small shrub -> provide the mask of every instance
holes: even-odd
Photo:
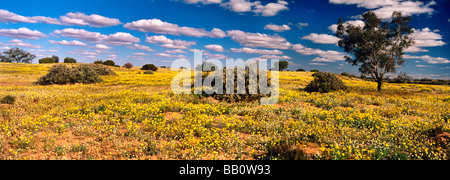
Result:
[[[50,57],[46,57],[46,58],[39,59],[39,64],[50,63],[55,63],[55,60],[54,59]]]
[[[305,70],[303,69],[298,69],[295,71],[300,72],[305,72]]]
[[[108,61],[103,62],[103,65],[111,66],[115,66],[115,62],[111,60],[106,60]]]
[[[321,71],[318,70],[310,70],[310,72],[315,72],[316,73]]]
[[[49,73],[39,79],[35,84],[42,85],[48,85],[57,84],[61,85],[70,84],[80,83],[87,84],[102,82],[103,80],[98,76],[100,75],[96,72],[100,70],[95,68],[96,65],[85,64],[75,67],[68,67],[64,65],[58,65],[54,66],[50,69]]]
[[[116,75],[116,73],[112,71],[112,70],[107,67],[100,64],[83,64],[79,66],[87,66],[95,70],[98,75]]]
[[[98,60],[96,61],[92,62],[95,64],[103,64],[103,61],[102,60]]]
[[[132,63],[126,63],[124,66],[125,68],[130,69],[134,66],[133,65]]]
[[[14,103],[16,99],[15,97],[10,95],[7,95],[3,97],[0,101],[0,103],[9,104],[14,104]]]
[[[143,74],[154,74],[154,72],[150,70],[147,70],[146,72],[145,70]]]
[[[140,69],[143,70],[147,70],[156,71],[159,69],[153,64],[146,64]]]
[[[310,92],[329,93],[327,92],[342,90],[346,90],[347,88],[344,82],[336,77],[335,75],[329,72],[320,72],[312,74],[315,78],[312,82],[305,87],[305,91]]]
[[[67,57],[64,59],[64,63],[77,63],[76,59],[69,57]]]

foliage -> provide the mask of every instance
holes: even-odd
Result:
[[[67,57],[64,59],[64,63],[77,63],[76,59],[69,57]]]
[[[147,70],[142,73],[144,74],[154,74],[154,72],[150,70]]]
[[[362,15],[362,20],[364,23],[364,27],[355,26],[350,24],[344,24],[342,18],[338,20],[338,26],[336,36],[340,39],[338,45],[343,48],[345,52],[349,53],[354,57],[346,56],[346,61],[351,64],[360,66],[359,71],[364,74],[370,74],[378,84],[378,91],[381,91],[384,76],[388,73],[394,73],[397,66],[401,66],[404,62],[403,58],[404,50],[414,44],[414,41],[409,37],[414,31],[407,25],[411,21],[411,17],[403,17],[401,13],[397,11],[392,14],[392,22],[383,22],[372,10]]]
[[[128,63],[124,64],[124,67],[128,69],[130,69],[134,66],[133,65],[132,63]]]
[[[147,70],[156,71],[159,69],[153,64],[146,64],[140,69],[143,70]]]
[[[295,71],[300,72],[305,72],[307,70],[303,69],[298,69]]]
[[[53,59],[55,63],[59,63],[59,57],[55,55],[54,54],[51,58]]]
[[[279,71],[283,71],[287,69],[289,64],[287,61],[278,61],[278,63],[275,63],[275,68],[278,66]]]
[[[92,62],[95,64],[103,64],[103,61],[102,60],[98,60],[96,61]]]
[[[54,59],[50,57],[46,57],[46,58],[39,59],[39,64],[50,63],[55,63],[55,60]]]
[[[32,63],[32,60],[36,58],[36,56],[22,49],[16,48],[12,48],[8,50],[3,52],[4,53],[0,54],[0,62],[4,62],[11,63],[15,62],[18,63]]]
[[[317,72],[319,73],[315,73],[311,76],[315,77],[313,81],[305,87],[305,91],[309,92],[313,92],[326,93],[333,91],[346,90],[347,88],[344,82],[338,78],[333,74],[329,72]]]
[[[0,98],[0,103],[9,104],[14,104],[14,103],[16,99],[15,97],[10,95],[8,95],[4,96],[1,100]]]
[[[115,66],[115,62],[111,60],[105,60],[107,61],[103,62],[103,65],[111,66]]]
[[[310,70],[310,72],[315,72],[313,73],[320,72],[319,70],[318,70]]]
[[[102,82],[103,81],[99,76],[93,66],[83,65],[82,65],[75,67],[68,67],[64,65],[55,65],[50,69],[49,73],[39,79],[36,83],[36,84],[43,85],[48,85],[57,84],[61,85],[70,84],[80,83],[87,84]]]

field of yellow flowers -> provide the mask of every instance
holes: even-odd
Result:
[[[114,76],[102,76],[104,82],[97,84],[89,84],[38,86],[32,83],[45,74],[52,65],[22,64],[10,64],[0,63],[0,98],[9,95],[16,97],[15,104],[0,104],[0,159],[271,159],[349,159],[353,160],[368,159],[450,159],[450,86],[442,86],[406,84],[385,84],[384,89],[381,93],[376,91],[376,83],[339,76],[349,86],[349,90],[324,94],[308,93],[302,90],[313,78],[309,72],[280,72],[280,99],[277,105],[263,107],[256,102],[229,103],[192,95],[175,95],[170,90],[170,82],[177,73],[163,68],[153,74],[142,74],[138,67],[132,69],[112,68],[118,75]]]

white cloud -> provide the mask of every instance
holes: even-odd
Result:
[[[205,52],[204,50],[203,55],[205,55],[206,58],[213,59],[233,59],[231,58],[221,54],[212,54],[206,51]]]
[[[132,55],[137,56],[150,56],[150,54],[142,53],[132,53]]]
[[[8,42],[10,43],[6,45],[20,47],[37,48],[42,48],[42,46],[34,45],[30,44],[26,42],[21,41],[23,40],[14,39]],[[2,45],[1,43],[0,45]]]
[[[415,56],[405,55],[403,57],[406,59],[419,59],[424,61],[430,64],[446,64],[450,63],[450,60],[446,59],[447,58],[437,57],[432,57],[428,55],[419,56]]]
[[[196,4],[200,3],[205,4],[219,4],[223,1],[221,0],[184,0],[185,3],[190,4]]]
[[[119,58],[117,55],[113,54],[112,55],[108,55],[107,58],[113,60],[118,60]]]
[[[173,50],[167,50],[163,52],[165,53],[176,54],[183,53],[183,54],[188,52],[179,49],[175,49]]]
[[[225,33],[222,30],[215,28],[211,31],[207,31],[204,29],[188,27],[181,27],[175,24],[170,23],[162,21],[158,19],[141,19],[143,20],[134,21],[130,23],[127,23],[123,26],[128,29],[135,30],[143,32],[151,32],[161,34],[182,35],[194,37],[204,37],[221,38],[225,37]]]
[[[340,39],[336,37],[331,35],[325,34],[320,34],[312,33],[306,36],[302,37],[302,39],[305,39],[313,41],[314,43],[327,44],[337,44],[337,43],[339,40]]]
[[[175,58],[187,58],[183,55],[177,55],[162,53],[156,53],[158,54],[153,54],[158,57]]]
[[[205,48],[211,50],[217,51],[220,52],[224,52],[224,48],[220,45],[214,44],[210,44],[212,45],[206,45]]]
[[[146,38],[146,41],[147,43],[162,44],[159,46],[172,49],[187,49],[191,46],[196,44],[196,42],[179,40],[172,40],[162,35],[158,36],[151,36]]]
[[[228,36],[230,36],[232,40],[236,41],[245,46],[252,47],[260,47],[276,49],[288,49],[290,48],[292,44],[288,42],[287,41],[286,39],[280,36],[276,35],[271,36],[269,35],[258,33],[249,33],[238,30],[230,30],[232,31],[227,31]]]
[[[257,1],[251,2],[247,0],[230,0],[230,1],[223,3],[221,3],[221,6],[234,12],[241,13],[248,12],[252,12],[258,15],[265,16],[273,16],[277,15],[280,11],[289,10],[288,6],[287,8],[288,2],[286,1],[280,0],[275,3],[269,3],[265,5],[262,5],[260,1]]]
[[[428,27],[426,28],[425,28],[417,30],[418,29],[414,29],[413,28],[414,32],[411,36],[411,38],[415,40],[415,46],[420,47],[429,47],[442,46],[446,44],[446,43],[442,41],[442,35],[432,32]]]
[[[291,28],[287,25],[280,25],[282,26],[273,24],[269,24],[265,26],[264,29],[273,30],[271,31],[281,32],[291,30]]]
[[[105,45],[101,44],[97,44],[92,48],[100,50],[108,50],[113,48],[111,47],[109,47]]]
[[[431,67],[433,66],[423,65],[416,65],[416,67],[420,67],[423,68],[427,67]]]
[[[132,49],[138,49],[150,52],[152,52],[156,51],[147,46],[138,44],[133,44],[129,46],[127,46],[127,48]]]
[[[49,24],[61,24],[57,19],[48,17],[41,16],[37,16],[29,17],[18,15],[12,12],[6,10],[0,9],[0,22],[9,22],[16,23],[20,22],[29,23],[39,23],[41,22]]]
[[[425,5],[422,1],[398,0],[385,0],[381,1],[367,0],[330,0],[330,3],[335,4],[357,5],[358,7],[362,7],[368,9],[375,9],[374,12],[377,16],[383,19],[389,19],[394,11],[402,11],[403,15],[409,16],[419,14],[426,14],[430,15],[435,11],[429,6],[436,5],[436,1],[431,1]]]
[[[316,55],[320,57],[318,58],[316,58],[312,61],[321,62],[332,62],[341,61],[345,60],[345,53],[329,50],[325,51],[320,49],[315,49],[306,47],[300,44],[296,44],[291,48],[295,51],[303,55]]]
[[[139,43],[140,41],[140,39],[128,33],[122,32],[117,32],[117,33],[109,35],[104,41],[106,44],[118,46],[127,45],[129,45],[133,43]]]
[[[0,29],[0,36],[4,36],[16,38],[23,39],[38,39],[42,37],[47,37],[44,34],[36,30],[33,31],[29,29],[25,28],[21,28],[17,29]]]
[[[310,25],[307,23],[300,23],[302,22],[296,24],[299,29],[303,29],[301,28],[306,27]]]
[[[355,26],[364,27],[365,25],[363,21],[359,20],[350,20],[352,21],[348,21],[344,22],[344,26],[352,25]],[[334,24],[328,27],[329,31],[330,30],[334,33],[336,33],[338,25],[336,24]]]
[[[69,25],[75,25],[86,26],[88,25],[92,27],[104,27],[113,26],[121,24],[121,23],[118,19],[110,18],[95,14],[90,15],[86,15],[83,13],[78,12],[76,13],[68,13],[65,15],[60,17],[61,21],[66,24]]]
[[[328,64],[320,63],[309,63],[309,65],[322,66],[326,65]]]
[[[72,41],[68,41],[64,40],[60,41],[49,40],[50,43],[55,44],[67,46],[86,46],[88,45],[84,43],[79,41],[74,40]]]
[[[60,30],[55,30],[54,33],[60,35],[64,37],[69,37],[78,39],[97,43],[107,38],[108,38],[108,36],[101,34],[97,32],[90,32],[83,29],[79,29],[67,28],[66,29]]]
[[[263,55],[257,58],[262,59],[293,59],[290,57],[285,55],[281,56],[271,55]]]
[[[253,54],[270,54],[275,55],[284,54],[279,50],[272,50],[260,49],[256,49],[244,47],[244,48],[239,49],[233,48],[231,48],[231,51],[234,52],[242,53]]]

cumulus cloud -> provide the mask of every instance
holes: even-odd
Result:
[[[180,40],[173,40],[166,37],[162,35],[158,36],[151,36],[146,38],[146,42],[149,43],[160,44],[159,46],[171,49],[187,49],[191,46],[196,44],[196,42]]]
[[[274,16],[278,14],[281,11],[289,10],[290,9],[286,6],[289,4],[287,1],[280,0],[275,3],[269,3],[265,5],[262,5],[260,1],[257,1],[251,2],[247,0],[231,0],[227,2],[225,2],[220,4],[221,6],[234,12],[241,13],[248,12],[252,12],[258,15],[265,16]]]
[[[26,42],[21,41],[23,40],[14,39],[8,42],[10,43],[6,45],[12,46],[19,47],[37,48],[42,48],[42,46],[34,45],[30,44]],[[2,45],[1,42],[0,45]]]
[[[117,33],[109,35],[104,41],[106,44],[118,46],[127,45],[129,45],[133,43],[139,43],[140,41],[140,39],[128,33],[122,32],[117,32]]]
[[[37,30],[33,30],[33,31],[27,28],[20,28],[18,29],[0,29],[0,36],[13,37],[13,38],[26,39],[38,39],[47,36]]]
[[[281,56],[271,55],[263,55],[257,58],[262,59],[293,59],[290,57],[285,55]]]
[[[236,41],[245,46],[252,47],[260,47],[276,49],[288,49],[290,48],[292,44],[290,43],[284,38],[280,36],[276,35],[271,36],[269,35],[258,33],[249,33],[238,30],[230,30],[232,31],[227,31],[228,36],[230,36],[232,40]]]
[[[281,25],[269,24],[265,26],[264,29],[273,30],[271,31],[281,32],[291,30],[291,28],[287,25]]]
[[[100,50],[108,50],[113,48],[111,47],[109,47],[105,45],[101,44],[97,44],[92,48]]]
[[[302,37],[302,39],[310,40],[315,43],[326,44],[337,44],[337,43],[339,40],[340,39],[336,37],[331,35],[325,34],[320,34],[312,33],[306,36]]]
[[[162,53],[156,53],[158,54],[153,54],[158,57],[175,58],[187,58],[183,55],[177,55]]]
[[[431,15],[435,10],[429,7],[433,5],[437,5],[435,1],[431,1],[426,4],[420,1],[400,0],[385,0],[381,1],[365,0],[331,0],[328,2],[335,4],[358,5],[356,6],[368,9],[373,9],[374,13],[379,17],[383,19],[389,19],[394,11],[402,11],[404,15],[408,16],[420,14],[426,14]]]
[[[297,26],[300,30],[304,27],[306,27],[310,25],[307,23],[300,23],[302,22],[296,24]]]
[[[214,44],[210,44],[212,45],[206,45],[205,48],[211,50],[218,51],[219,52],[223,52],[224,50],[224,48],[220,45]]]
[[[55,44],[67,46],[86,46],[88,45],[84,43],[79,41],[74,40],[72,41],[68,41],[64,40],[60,41],[49,40],[50,43]]]
[[[127,46],[127,48],[132,49],[137,49],[146,51],[151,52],[152,52],[156,51],[147,46],[138,44],[133,44],[129,46]]]
[[[123,26],[128,29],[135,30],[143,32],[151,32],[159,34],[183,35],[187,36],[196,37],[204,37],[221,38],[225,37],[225,32],[219,29],[215,28],[211,31],[206,31],[205,29],[188,27],[181,27],[176,24],[174,24],[162,21],[159,19],[141,19],[143,20],[134,21],[130,23],[127,23]]]
[[[7,22],[16,23],[20,22],[27,23],[39,23],[56,24],[62,24],[55,18],[53,18],[41,16],[34,16],[32,17],[22,16],[6,10],[0,9],[0,22]]]
[[[430,64],[446,64],[450,63],[450,60],[446,59],[447,58],[437,57],[432,57],[428,55],[419,56],[415,56],[405,55],[403,57],[406,59],[419,59],[424,61]]]
[[[243,47],[245,48],[236,49],[238,48],[231,48],[231,51],[234,52],[242,53],[253,54],[264,54],[273,55],[277,55],[284,54],[279,50],[272,50],[262,49],[258,49]]]
[[[96,27],[106,27],[113,26],[121,24],[121,23],[118,19],[112,18],[108,18],[100,15],[94,14],[90,15],[86,15],[83,13],[78,12],[74,13],[70,12],[72,13],[68,13],[65,15],[60,17],[60,19],[64,24],[71,25],[87,26]]]
[[[345,55],[347,54],[339,52],[330,50],[325,51],[320,49],[315,49],[303,46],[304,45],[298,44],[296,44],[292,46],[292,50],[293,50],[300,54],[305,55],[316,55],[320,57],[318,58],[316,58],[312,61],[319,62],[332,62],[341,61],[345,60]]]
[[[183,54],[188,52],[179,49],[175,49],[173,50],[167,50],[163,52],[165,53],[176,54],[183,53]]]
[[[345,27],[346,26],[351,25],[355,26],[364,27],[365,25],[363,21],[359,20],[350,20],[352,21],[347,21],[343,23]],[[328,29],[332,31],[334,33],[336,33],[338,25],[336,24],[334,24],[328,27]]]
[[[101,34],[97,32],[90,32],[83,29],[79,29],[68,28],[61,30],[55,30],[54,33],[60,35],[64,37],[69,37],[78,39],[86,41],[95,42],[99,42],[107,38],[108,36]]]

